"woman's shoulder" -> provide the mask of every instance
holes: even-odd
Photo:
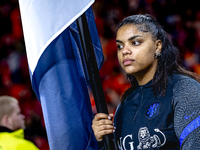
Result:
[[[199,92],[200,90],[200,83],[196,80],[188,76],[183,75],[179,74],[176,74],[172,77],[174,77],[172,80],[173,92],[183,91],[182,92],[182,94],[184,90],[185,93],[189,93],[189,91],[192,95],[192,92],[197,91]]]
[[[184,79],[193,79],[190,77],[185,75],[179,74],[175,74],[175,73],[171,75],[170,78],[172,81],[178,81]]]
[[[172,74],[169,78],[169,84],[174,87],[175,85],[180,84],[181,87],[181,85],[184,86],[189,82],[192,84],[196,84],[200,86],[200,83],[196,80],[188,76],[180,74]]]
[[[190,104],[198,102],[199,104],[200,100],[200,83],[196,80],[190,77],[186,76],[182,77],[184,78],[181,78],[175,82],[172,88],[173,92],[172,100],[174,108],[176,106],[178,102],[180,102]]]

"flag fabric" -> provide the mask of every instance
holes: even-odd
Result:
[[[76,22],[76,19],[85,12],[87,19],[95,54],[99,70],[103,62],[103,55],[99,38],[97,31],[91,6],[95,2],[91,0],[19,0],[19,3],[27,55],[30,73],[30,77],[33,89],[38,99],[41,103],[49,144],[51,150],[88,150],[97,149],[97,144],[91,127],[93,116],[87,85],[87,73],[85,70],[85,64],[84,57],[80,54],[82,50],[79,34]]]

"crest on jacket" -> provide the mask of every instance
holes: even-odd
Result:
[[[159,113],[160,106],[160,102],[158,101],[155,102],[149,106],[147,111],[146,112],[145,116],[149,119],[151,120],[151,119],[156,117]]]

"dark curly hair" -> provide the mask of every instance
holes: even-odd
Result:
[[[120,22],[116,31],[117,32],[119,28],[128,24],[131,24],[136,26],[139,31],[143,32],[147,32],[151,34],[154,41],[155,40],[161,40],[162,42],[161,57],[158,57],[158,62],[156,71],[153,78],[153,87],[154,95],[157,96],[157,94],[161,96],[164,96],[166,92],[167,82],[168,84],[168,78],[173,74],[171,73],[176,73],[184,75],[191,77],[199,82],[200,82],[200,80],[196,74],[185,69],[180,65],[179,51],[172,43],[168,35],[154,17],[149,14],[142,15],[140,14],[138,15],[134,15],[127,17]],[[122,101],[136,88],[137,82],[136,78],[133,75],[127,74],[127,78],[131,85],[131,87],[127,90],[126,90],[122,96]]]

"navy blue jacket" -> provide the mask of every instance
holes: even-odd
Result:
[[[166,93],[163,97],[159,96],[155,97],[153,93],[152,81],[143,86],[137,86],[137,89],[132,92],[118,107],[115,115],[114,122],[116,129],[115,135],[118,147],[118,149],[123,150],[138,150],[143,149],[147,150],[152,149],[158,149],[173,150],[177,149],[186,150],[190,150],[199,149],[200,145],[200,84],[195,80],[189,77],[177,74],[174,74],[172,79],[171,76],[168,81]],[[102,141],[99,143],[99,149],[104,150],[105,148]]]
[[[121,103],[117,110],[114,121],[116,128],[115,137],[116,135],[117,143],[119,149],[162,149],[179,149],[179,141],[175,133],[174,128],[174,113],[172,101],[173,87],[176,82],[182,79],[187,77],[179,75],[174,75],[173,80],[169,79],[166,94],[164,97],[155,97],[153,92],[152,81],[143,86],[138,86],[136,90],[133,91],[131,95],[129,95],[123,103]]]

